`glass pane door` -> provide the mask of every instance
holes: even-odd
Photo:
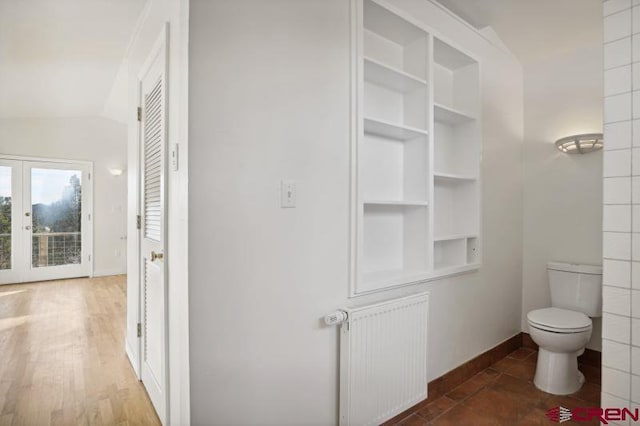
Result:
[[[24,254],[29,263],[24,281],[33,281],[84,276],[90,275],[89,226],[89,199],[90,187],[88,183],[88,166],[66,163],[24,162],[23,168],[24,206],[23,218],[25,243],[26,250]]]
[[[19,282],[21,275],[21,235],[22,225],[20,215],[22,195],[22,165],[20,161],[8,160],[0,158],[0,284]]]
[[[33,268],[77,264],[81,264],[82,251],[82,171],[61,169],[39,168],[33,167],[31,171],[31,200],[32,226],[32,247],[31,256]]]
[[[91,243],[92,239],[91,216],[91,196],[90,165],[86,163],[71,163],[17,160],[0,157],[0,284],[71,278],[91,275]]]
[[[0,165],[0,270],[10,270],[12,266],[12,214],[12,168],[8,166],[4,166]]]

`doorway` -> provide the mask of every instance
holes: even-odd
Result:
[[[0,158],[0,284],[18,283],[91,276],[92,271],[92,198],[91,163],[84,162],[4,158]]]

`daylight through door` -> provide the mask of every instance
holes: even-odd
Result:
[[[91,275],[91,218],[90,205],[91,198],[90,165],[82,163],[69,163],[0,159],[0,284],[37,281],[87,276]]]

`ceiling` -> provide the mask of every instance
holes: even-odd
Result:
[[[65,117],[94,116],[102,114],[137,20],[146,0],[0,0],[0,117]],[[538,62],[550,56],[570,52],[583,47],[599,45],[602,39],[602,1],[597,0],[437,0],[480,30],[489,25],[523,64]]]
[[[602,40],[602,0],[436,0],[460,16],[478,29],[490,26],[523,64],[541,61],[547,57],[570,52],[583,47],[601,46]]]
[[[109,94],[145,0],[0,0],[0,117],[75,117],[100,115]]]

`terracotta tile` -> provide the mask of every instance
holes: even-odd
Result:
[[[485,388],[462,403],[470,408],[480,416],[486,417],[497,421],[499,424],[510,425],[514,424],[518,419],[520,414],[530,411],[530,406],[524,404],[512,395],[506,392],[489,388]]]
[[[483,382],[487,384],[494,382],[498,378],[501,373],[496,370],[494,370],[490,368],[489,368],[482,371],[475,376],[478,380]]]
[[[523,360],[535,352],[533,349],[521,347],[508,355],[509,358],[513,358],[519,360]]]
[[[547,410],[555,407],[560,406],[571,409],[585,406],[585,402],[568,395],[548,395],[547,399],[540,405],[540,408]]]
[[[520,420],[515,424],[518,426],[545,426],[553,424],[546,416],[546,409],[537,408],[530,411],[520,418]]]
[[[446,396],[456,401],[460,401],[465,399],[474,394],[487,385],[487,382],[476,377],[475,377],[463,383],[451,391]]]
[[[536,407],[546,400],[549,395],[536,388],[532,382],[526,381],[503,373],[494,383],[489,386],[494,389],[511,393],[515,396],[524,404],[528,404]]]
[[[593,383],[585,383],[579,391],[571,395],[573,397],[589,403],[589,406],[600,406],[601,386]]]
[[[425,419],[416,414],[412,414],[400,422],[395,424],[397,425],[395,426],[428,426],[428,421]]]
[[[496,370],[491,367],[489,367],[482,372],[486,374],[487,375],[492,376],[497,379],[497,377],[501,374],[503,374],[500,371]]]
[[[524,361],[524,362],[528,363],[537,364],[538,351],[535,351],[529,355]]]
[[[511,368],[519,363],[519,361],[515,359],[506,357],[491,366],[492,369],[502,372],[505,372]]]
[[[480,415],[471,409],[461,404],[459,404],[444,414],[433,421],[431,425],[438,426],[495,426],[499,424],[496,419],[488,416]]]
[[[528,363],[524,361],[519,361],[519,363],[510,368],[506,372],[506,374],[525,380],[529,381],[533,381],[536,369],[536,364]]]
[[[428,404],[416,412],[421,416],[427,420],[430,421],[434,419],[447,411],[456,405],[456,401],[453,400],[445,396],[444,396]]]

